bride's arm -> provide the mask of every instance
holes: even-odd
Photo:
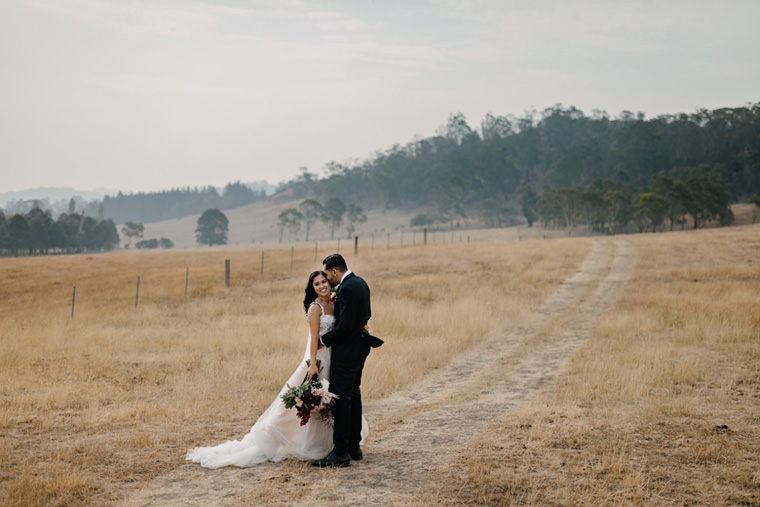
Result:
[[[310,333],[310,363],[308,377],[310,380],[313,375],[319,375],[319,371],[316,364],[316,354],[320,344],[319,341],[320,321],[321,311],[318,305],[315,304],[310,306],[307,317]]]

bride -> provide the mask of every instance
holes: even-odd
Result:
[[[329,381],[330,349],[321,345],[318,338],[331,328],[335,320],[333,304],[330,300],[330,284],[324,272],[316,271],[310,274],[305,291],[304,307],[309,325],[309,336],[304,357],[279,394],[246,435],[239,441],[229,441],[213,447],[198,447],[187,451],[186,459],[207,468],[215,469],[226,466],[248,467],[267,461],[278,461],[288,458],[303,460],[318,459],[329,453],[333,445],[333,427],[318,417],[312,417],[306,425],[301,426],[294,410],[286,409],[280,397],[287,389],[287,385],[298,385],[308,376],[318,375]],[[362,419],[362,436],[365,440],[368,431],[366,419]]]

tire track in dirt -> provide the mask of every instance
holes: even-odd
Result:
[[[123,501],[123,505],[238,505],[242,504],[295,505],[319,504],[354,505],[401,505],[418,503],[428,485],[437,482],[436,469],[441,463],[452,461],[481,429],[508,411],[527,401],[552,384],[574,352],[588,338],[601,317],[616,301],[633,270],[636,254],[634,248],[623,239],[596,239],[591,250],[576,273],[560,285],[553,295],[537,309],[524,315],[514,327],[497,334],[473,350],[458,357],[445,367],[430,374],[412,388],[366,405],[371,431],[370,440],[365,447],[365,460],[345,469],[321,471],[301,462],[270,463],[247,469],[228,468],[212,471],[188,464],[153,481],[143,489],[134,492]]]

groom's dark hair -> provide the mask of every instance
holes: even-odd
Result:
[[[332,254],[327,257],[322,261],[323,265],[326,270],[337,269],[341,271],[347,271],[347,265],[345,259],[339,254]]]

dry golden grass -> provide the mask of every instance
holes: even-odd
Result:
[[[113,502],[125,484],[141,483],[183,464],[185,449],[244,435],[300,360],[306,343],[306,325],[301,304],[307,273],[319,266],[311,249],[297,250],[291,274],[289,250],[267,250],[265,276],[259,276],[260,251],[242,250],[110,254],[0,260],[0,317],[2,324],[0,348],[0,503],[11,505],[71,505]],[[409,385],[430,369],[444,366],[453,355],[476,345],[525,310],[536,306],[576,269],[592,244],[587,238],[558,240],[456,244],[366,249],[357,257],[348,254],[349,266],[367,279],[373,289],[373,332],[386,339],[386,345],[372,354],[364,376],[365,398],[374,400]],[[232,260],[232,286],[224,288],[224,259]],[[185,268],[190,268],[189,298],[184,298]],[[72,287],[77,285],[75,315],[70,318]],[[141,277],[139,306],[135,309],[135,283]],[[319,260],[331,251],[319,251]]]
[[[455,471],[441,470],[447,484],[430,498],[450,505],[760,505],[760,264],[760,226],[748,226],[728,229],[625,237],[638,248],[638,265],[617,306],[605,316],[590,341],[577,353],[557,389],[547,392],[544,397],[507,415],[469,445]]]

